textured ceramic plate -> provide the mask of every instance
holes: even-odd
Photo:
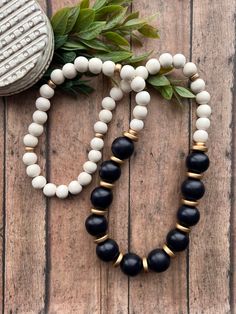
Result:
[[[24,90],[35,84],[42,76],[47,69],[52,59],[54,46],[53,33],[49,20],[36,0],[0,0],[0,96],[14,94]]]

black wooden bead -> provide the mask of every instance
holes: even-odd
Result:
[[[102,260],[106,262],[114,261],[118,256],[119,254],[119,249],[118,245],[115,241],[111,239],[107,239],[106,241],[101,243],[97,245],[96,249],[96,253],[98,257]]]
[[[134,145],[133,141],[126,137],[119,137],[115,139],[112,144],[112,152],[114,155],[116,157],[122,160],[125,159],[129,158],[133,153],[134,151]]]
[[[116,163],[112,161],[104,161],[101,165],[99,173],[100,176],[104,181],[112,183],[113,182],[119,179],[121,174],[121,170],[120,166]]]
[[[120,264],[120,267],[123,272],[124,273],[129,276],[134,276],[138,275],[141,271],[143,267],[141,258],[137,255],[133,253],[128,253],[124,255],[122,260]]]
[[[188,178],[183,183],[181,189],[183,196],[188,200],[196,200],[201,199],[205,192],[205,188],[204,185],[201,181],[196,179]]]
[[[106,232],[108,224],[106,217],[92,214],[87,218],[85,223],[86,229],[88,233],[94,236],[98,236],[103,234]]]
[[[189,154],[186,160],[186,165],[189,171],[196,173],[201,173],[207,170],[209,166],[209,159],[207,155],[202,152],[191,152],[193,153]]]
[[[152,251],[151,251],[148,256],[147,259],[149,268],[154,271],[157,272],[162,272],[168,269],[168,268],[170,264],[170,256],[162,249],[156,249]]]
[[[177,217],[180,223],[185,226],[193,226],[197,224],[200,218],[200,214],[199,210],[195,207],[185,206],[187,205],[182,205],[179,209],[177,215]]]
[[[170,231],[167,236],[167,244],[170,249],[176,252],[182,251],[186,249],[189,243],[189,237],[187,233],[182,232],[177,229],[174,229]]]
[[[113,197],[112,191],[109,189],[101,187],[98,187],[94,189],[91,194],[91,201],[94,207],[100,209],[106,209],[112,203]]]

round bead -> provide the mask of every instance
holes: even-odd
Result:
[[[131,83],[131,87],[133,91],[138,92],[142,91],[146,86],[146,82],[145,81],[142,77],[138,76],[134,78]]]
[[[207,170],[209,166],[209,159],[207,155],[202,152],[191,152],[193,153],[189,154],[186,160],[186,166],[190,172],[199,173],[201,173]]]
[[[146,107],[144,106],[139,105],[135,106],[135,107],[133,111],[133,116],[137,119],[138,119],[142,120],[146,118],[148,112]]]
[[[28,134],[24,136],[23,141],[24,145],[30,147],[36,147],[38,143],[38,138],[30,134]]]
[[[116,87],[113,87],[110,91],[110,95],[112,98],[113,99],[116,101],[120,101],[123,97],[123,92],[120,88]]]
[[[35,177],[32,181],[32,186],[36,189],[40,189],[44,188],[45,184],[46,186],[46,182],[47,182],[45,177],[43,176],[39,176]]]
[[[129,138],[125,137],[119,137],[115,139],[112,144],[112,151],[115,157],[116,157],[122,160],[125,159],[129,158],[133,153],[134,151],[134,144]]]
[[[119,249],[118,245],[115,241],[111,239],[107,239],[106,241],[101,243],[97,245],[96,249],[96,253],[97,255],[102,261],[107,262],[114,261],[117,257],[119,253]]]
[[[181,187],[181,190],[183,195],[186,199],[191,201],[195,201],[203,197],[205,190],[204,184],[199,180],[191,178],[187,178],[183,183]]]
[[[141,258],[137,255],[133,253],[128,253],[124,255],[122,260],[120,264],[120,267],[123,273],[129,276],[135,276],[139,274],[142,270],[143,269],[142,262]]]
[[[162,67],[164,68],[168,68],[172,67],[173,59],[172,55],[169,53],[164,53],[159,57],[159,61]]]
[[[115,63],[111,61],[105,61],[102,66],[102,70],[103,74],[109,77],[110,77],[114,76],[115,68]]]
[[[142,91],[138,93],[137,92],[135,99],[137,104],[140,105],[145,106],[149,104],[151,99],[150,94],[146,91]]]
[[[203,143],[207,142],[208,138],[208,133],[204,130],[198,130],[194,132],[193,137],[194,141],[197,142],[203,142]]]
[[[54,84],[55,83],[56,85],[60,85],[64,83],[65,79],[63,72],[61,69],[57,69],[53,70],[50,76],[50,77]]]
[[[105,134],[108,130],[108,128],[107,124],[101,121],[97,121],[94,125],[94,131],[97,133]]]
[[[186,62],[186,57],[182,54],[177,54],[173,56],[173,66],[177,69],[183,68]]]
[[[90,174],[94,173],[95,171],[96,173],[97,167],[96,163],[95,163],[91,161],[88,161],[84,163],[83,167],[84,171]]]
[[[129,81],[123,80],[121,80],[120,83],[120,87],[124,93],[128,93],[132,91],[132,89]]]
[[[167,244],[169,248],[175,252],[179,252],[184,250],[188,247],[189,241],[189,237],[187,233],[184,233],[178,230],[178,229],[174,229],[170,231],[167,236]]]
[[[104,216],[91,214],[86,220],[85,225],[87,232],[93,236],[98,236],[104,234],[107,230],[108,224],[107,220]]]
[[[39,110],[44,111],[48,111],[50,109],[50,105],[51,105],[49,100],[48,99],[43,97],[39,97],[39,99],[38,97],[36,101],[35,105],[36,103],[36,108]]]
[[[71,194],[75,195],[79,194],[82,190],[82,187],[77,180],[74,180],[73,182],[72,180],[68,186],[68,189]]]
[[[197,111],[197,116],[200,117],[207,117],[207,118],[211,116],[211,107],[209,105],[205,104],[198,106]]]
[[[99,118],[102,122],[107,123],[109,123],[112,119],[112,112],[110,110],[104,109],[102,110],[101,110],[99,114]]]
[[[202,118],[197,119],[196,124],[196,128],[200,130],[207,130],[210,126],[210,120],[207,118],[202,117]]]
[[[200,218],[200,214],[198,209],[197,208],[184,205],[182,205],[179,209],[177,213],[177,217],[179,222],[183,225],[188,227],[196,225],[199,222]]]
[[[112,191],[106,188],[100,187],[98,187],[94,189],[91,194],[91,201],[93,205],[95,208],[100,209],[106,209],[112,203],[113,197]]]
[[[183,69],[183,73],[186,77],[190,77],[197,73],[197,69],[196,65],[192,62],[187,62],[189,63],[186,63]]]
[[[210,97],[211,98],[209,93],[207,91],[203,91],[199,93],[196,96],[196,102],[199,104],[206,104],[210,101]]]
[[[89,62],[88,59],[82,56],[78,57],[77,57],[74,62],[75,68],[79,73],[84,73],[88,71],[88,66]]]
[[[202,91],[204,91],[205,87],[205,83],[203,79],[199,78],[197,79],[191,83],[190,87],[193,92],[194,93],[198,93]]]
[[[65,185],[61,185],[57,187],[56,190],[56,196],[61,199],[65,199],[68,195],[69,194],[68,187]]]
[[[136,119],[132,119],[134,120],[131,120],[130,124],[130,128],[135,131],[137,132],[141,131],[144,127],[144,122],[142,120]]]
[[[102,106],[104,109],[111,110],[115,109],[116,105],[116,104],[113,98],[109,97],[105,97],[102,101]]]
[[[30,124],[28,128],[29,133],[34,136],[37,137],[41,135],[42,135],[42,134],[44,130],[43,126],[37,123],[34,123],[34,122]]]
[[[67,63],[63,66],[62,70],[63,74],[66,77],[64,78],[70,79],[74,79],[77,75],[78,74],[75,67],[73,63]]]
[[[81,172],[78,177],[78,181],[81,186],[85,186],[89,184],[90,184],[91,180],[92,182],[92,177],[89,173],[85,172]]]
[[[89,61],[89,71],[94,74],[98,74],[101,73],[102,69],[102,67],[103,63],[102,63],[101,59],[94,57],[96,58],[91,58]]]
[[[23,163],[28,166],[31,165],[35,164],[37,161],[37,155],[35,153],[31,152],[28,152],[24,154],[23,157]]]
[[[41,86],[39,92],[40,92],[40,96],[44,98],[49,99],[53,97],[55,92],[54,93],[54,89],[49,86],[48,84],[45,84]]]
[[[148,78],[149,74],[149,73],[146,67],[144,66],[138,66],[135,70],[135,74],[136,76],[140,76],[141,77],[145,80]]]
[[[101,139],[96,137],[92,139],[90,143],[91,148],[94,150],[101,150],[103,148],[104,144],[104,143],[103,139]]]
[[[88,159],[91,161],[96,163],[101,160],[102,156],[101,152],[97,150],[91,150],[88,155]]]
[[[121,79],[126,80],[132,80],[135,76],[135,70],[132,66],[128,65],[124,65],[121,70],[120,73],[120,75]]]
[[[149,268],[154,271],[157,272],[162,272],[166,270],[167,270],[170,265],[170,256],[162,249],[156,249],[152,251],[151,251],[148,256],[147,259]]]
[[[157,59],[153,58],[151,58],[151,59],[147,61],[146,66],[147,69],[150,74],[153,75],[157,74],[160,70],[161,66],[159,61]]]
[[[120,166],[116,163],[112,161],[104,161],[101,165],[100,167],[99,174],[102,179],[107,182],[111,183],[119,179],[121,174],[121,170]]]
[[[41,171],[40,166],[37,164],[32,164],[34,165],[30,165],[26,168],[26,172],[28,176],[33,178],[34,177],[40,176],[39,175]]]
[[[48,197],[52,197],[55,196],[57,187],[56,186],[55,184],[49,183],[45,185],[43,189],[43,191],[44,195]]]
[[[34,112],[33,116],[33,120],[34,122],[39,124],[43,124],[47,121],[48,117],[47,113],[43,111],[38,110]]]

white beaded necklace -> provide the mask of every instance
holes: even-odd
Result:
[[[140,66],[135,69],[131,65],[126,65],[122,67],[110,61],[103,62],[97,58],[88,59],[84,57],[79,57],[75,59],[74,64],[70,63],[65,64],[62,69],[56,69],[51,74],[51,80],[40,88],[40,96],[36,101],[36,110],[33,115],[33,121],[28,128],[28,134],[24,136],[23,142],[25,146],[26,152],[23,157],[23,162],[27,166],[26,171],[27,175],[32,178],[32,186],[37,189],[42,189],[45,196],[50,197],[56,196],[62,199],[66,198],[70,194],[76,195],[80,193],[85,186],[89,185],[92,180],[92,175],[97,171],[97,164],[102,158],[102,149],[104,145],[103,136],[108,130],[108,125],[112,118],[112,110],[114,110],[117,102],[123,98],[123,94],[133,91],[137,93],[135,99],[137,104],[133,111],[133,118],[130,122],[130,131],[137,132],[141,131],[144,127],[144,120],[147,115],[147,106],[150,102],[150,94],[145,90],[147,76],[158,74],[161,68],[168,68],[173,67],[177,69],[183,68],[183,74],[190,79],[191,83],[190,88],[196,95],[196,102],[200,105],[197,109],[197,113],[196,130],[193,135],[193,139],[199,146],[204,145],[208,138],[207,130],[210,124],[211,107],[207,104],[210,100],[210,94],[205,89],[205,82],[201,79],[197,73],[197,68],[195,64],[191,62],[186,63],[186,58],[181,54],[172,55],[168,53],[164,53],[157,59],[153,58],[148,61],[145,66]],[[83,171],[78,175],[77,179],[72,181],[67,185],[61,185],[57,186],[52,183],[48,183],[45,177],[41,175],[41,169],[37,162],[38,159],[34,149],[38,144],[38,137],[43,134],[44,129],[43,125],[46,123],[48,116],[46,112],[50,109],[51,104],[49,100],[54,96],[54,90],[56,86],[64,83],[65,79],[73,79],[80,73],[90,72],[97,75],[101,73],[112,78],[119,69],[121,79],[118,87],[112,87],[109,95],[102,100],[102,109],[99,113],[99,120],[94,125],[95,136],[90,143],[91,150],[88,154],[88,160],[83,165]]]

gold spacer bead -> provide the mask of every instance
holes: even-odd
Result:
[[[119,265],[121,262],[123,258],[123,254],[121,253],[119,253],[119,255],[117,259],[113,264],[114,267],[120,266]]]
[[[108,234],[107,234],[103,236],[94,240],[95,243],[98,244],[103,242],[107,240],[108,238]]]
[[[104,135],[100,133],[95,133],[95,137],[99,138],[103,138]]]
[[[135,131],[131,129],[130,128],[128,132],[133,135],[136,136],[138,136],[138,133]]]
[[[203,152],[207,152],[208,150],[209,149],[205,146],[195,145],[193,145],[192,149],[195,150],[202,151]]]
[[[196,201],[191,201],[183,199],[181,200],[183,201],[181,201],[183,205],[193,206],[197,206],[199,203]]]
[[[185,227],[181,225],[178,223],[176,223],[176,228],[181,231],[185,233],[190,233],[191,229],[187,227]]]
[[[115,162],[119,164],[123,164],[124,162],[124,161],[114,156],[111,156],[110,159]]]
[[[171,257],[175,257],[175,253],[165,244],[163,246],[163,250]]]
[[[198,179],[199,179],[199,180],[203,178],[203,174],[188,172],[187,171],[187,176],[191,178]]]
[[[142,261],[144,272],[148,272],[149,271],[148,266],[147,258],[145,256],[144,258],[143,256]]]
[[[33,152],[35,150],[33,149],[35,148],[26,146],[25,149],[26,152]]]
[[[132,140],[132,141],[136,141],[137,143],[138,139],[138,136],[132,134],[128,132],[124,132],[123,135],[128,138]]]
[[[50,81],[49,79],[48,84],[52,89],[55,89],[57,87],[55,83],[51,80]]]
[[[122,68],[122,65],[120,64],[116,64],[115,67],[115,72],[120,72]]]
[[[190,79],[192,82],[199,78],[200,77],[198,73],[195,74],[190,77]]]
[[[100,210],[92,208],[91,211],[93,214],[103,216],[108,213],[106,212],[108,211],[102,210]]]
[[[115,185],[104,181],[100,181],[100,186],[110,189],[112,189],[114,186]]]

